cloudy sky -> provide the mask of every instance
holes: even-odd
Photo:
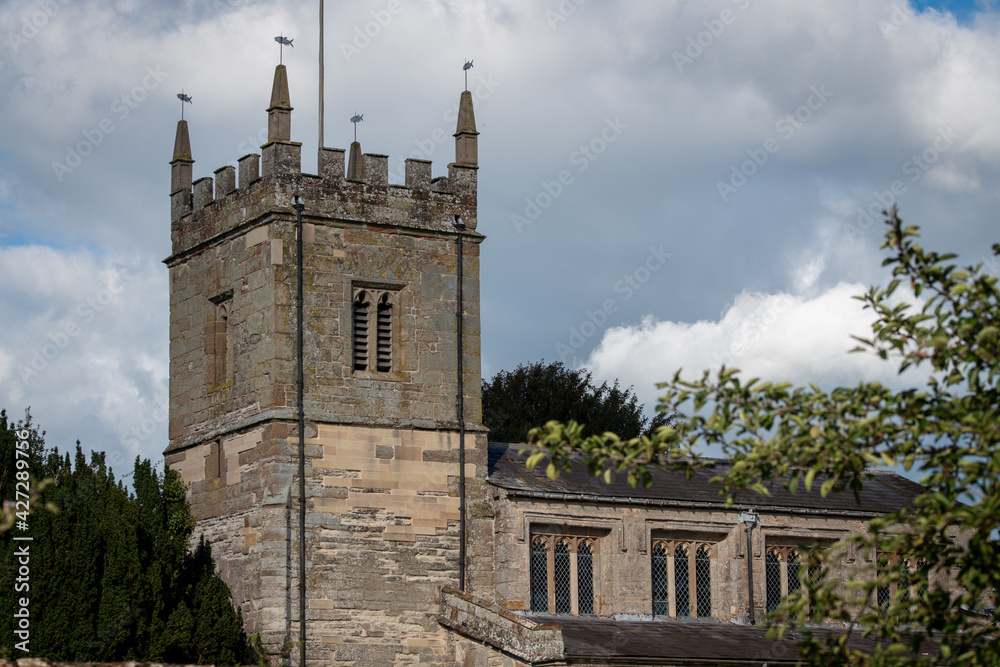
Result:
[[[964,263],[984,261],[994,274],[1000,164],[1000,15],[993,2],[874,0],[654,0],[391,0],[327,2],[326,144],[345,148],[351,140],[351,114],[366,114],[358,133],[365,151],[388,154],[396,182],[404,157],[432,158],[438,176],[453,157],[453,110],[462,87],[462,62],[474,58],[470,79],[480,133],[480,210],[484,375],[542,358],[590,368],[601,378],[620,378],[652,406],[656,381],[726,362],[754,375],[834,386],[870,378],[900,384],[889,365],[845,352],[870,321],[852,296],[883,280],[880,208],[896,201],[906,222],[921,225],[926,246],[958,252]],[[263,144],[278,33],[292,36],[295,46],[285,50],[293,105],[293,140],[304,142],[303,169],[313,172],[317,134],[317,3],[313,1],[193,0],[162,4],[129,0],[6,0],[0,7],[0,257],[0,405],[17,417],[29,406],[53,445],[106,449],[121,468],[137,454],[159,459],[166,442],[168,344],[167,273],[161,261],[169,254],[169,164],[181,89],[194,98],[187,110],[197,179]]]

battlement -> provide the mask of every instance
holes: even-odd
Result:
[[[477,139],[471,93],[463,91],[456,131],[456,161],[448,165],[448,176],[432,178],[432,162],[418,159],[405,160],[405,182],[401,185],[388,183],[388,155],[361,152],[358,142],[351,146],[352,161],[349,169],[344,148],[319,148],[317,174],[301,173],[301,143],[290,141],[291,111],[285,66],[277,66],[268,115],[269,138],[260,151],[238,159],[238,168],[230,165],[217,169],[212,177],[202,177],[192,182],[192,160],[187,122],[178,124],[171,178],[171,217],[172,259],[219,239],[242,232],[270,215],[292,215],[291,202],[295,194],[302,197],[306,206],[304,215],[312,221],[335,220],[341,225],[386,225],[429,231],[452,231],[456,214],[470,231],[476,229],[477,191]]]

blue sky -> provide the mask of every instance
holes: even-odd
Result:
[[[726,362],[767,378],[830,386],[874,378],[899,387],[917,381],[872,358],[845,353],[871,323],[852,296],[888,278],[881,265],[881,202],[898,203],[906,223],[921,225],[925,243],[1000,273],[988,247],[997,241],[1000,167],[1000,18],[995,8],[945,0],[906,11],[901,0],[845,0],[816,4],[793,0],[464,0],[405,0],[393,14],[387,0],[327,1],[327,146],[348,147],[354,111],[366,113],[358,134],[365,151],[389,155],[393,174],[406,156],[432,159],[434,175],[442,175],[454,152],[449,115],[463,87],[461,64],[474,57],[470,80],[479,125],[482,336],[483,375],[543,358],[590,368],[599,379],[619,378],[652,407],[657,383],[682,366],[691,375]],[[169,162],[182,87],[195,101],[186,110],[198,179],[261,145],[279,31],[296,39],[286,54],[293,106],[292,139],[303,143],[303,169],[314,171],[317,130],[315,2],[306,0],[143,3],[136,0],[10,0],[0,9],[0,311],[0,405],[16,416],[29,406],[54,445],[105,448],[118,468],[137,454],[157,459],[166,444],[168,337],[167,286]],[[573,180],[553,197],[551,185],[565,170]]]
[[[991,0],[916,0],[910,4],[920,12],[935,10],[942,13],[952,13],[959,21],[966,22],[976,13],[988,10],[997,4]]]

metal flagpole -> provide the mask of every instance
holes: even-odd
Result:
[[[324,0],[319,0],[319,102],[318,109],[319,113],[318,142],[320,150],[324,147]]]

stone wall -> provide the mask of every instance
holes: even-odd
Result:
[[[748,584],[745,529],[738,522],[738,512],[678,507],[663,507],[509,497],[506,491],[494,487],[496,570],[495,580],[496,602],[511,610],[526,612],[531,610],[529,561],[532,535],[590,535],[597,545],[594,561],[595,615],[643,618],[652,616],[651,550],[654,540],[669,539],[714,544],[711,572],[712,616],[718,620],[747,622]],[[831,516],[760,512],[761,524],[753,530],[754,603],[758,619],[763,613],[765,602],[764,552],[772,546],[807,546],[815,542],[830,545],[850,533],[864,531],[864,520]],[[830,573],[833,578],[845,581],[850,570],[859,566],[872,555],[848,552],[840,566]]]

